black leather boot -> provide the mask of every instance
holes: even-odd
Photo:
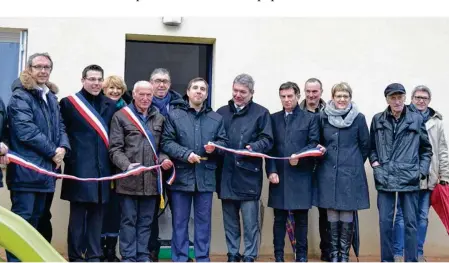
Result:
[[[339,221],[337,222],[329,222],[330,242],[330,251],[329,256],[330,262],[338,262],[339,257],[338,252],[339,254],[339,241],[340,223]]]
[[[352,241],[353,232],[354,226],[353,222],[348,223],[346,222],[342,222],[341,225],[340,247],[339,252],[340,252],[341,262],[349,262],[349,253]]]

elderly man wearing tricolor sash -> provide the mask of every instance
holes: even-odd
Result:
[[[115,166],[121,171],[129,171],[141,166],[152,166],[159,165],[165,170],[170,169],[173,165],[166,155],[159,151],[159,144],[161,139],[163,126],[165,118],[156,107],[152,105],[153,87],[149,81],[139,81],[134,85],[133,94],[133,102],[116,113],[112,119],[110,135],[110,157]],[[122,261],[147,262],[151,261],[148,244],[151,233],[150,226],[153,220],[158,196],[161,196],[161,205],[164,206],[161,168],[150,171],[146,171],[135,176],[128,177],[117,180],[116,191],[119,195],[121,210],[121,218],[119,238],[119,244]]]
[[[113,115],[116,111],[116,103],[101,93],[104,71],[99,65],[89,65],[83,70],[81,81],[84,87],[77,93],[62,99],[60,103],[61,111],[67,130],[72,150],[65,158],[65,173],[80,178],[91,178],[96,179],[112,175],[108,151],[109,145],[108,129]],[[108,201],[110,181],[81,181],[69,179],[64,179],[62,184],[61,199],[70,201],[70,212],[68,230],[68,255],[70,261],[99,261],[102,254],[101,245],[101,235],[104,206]]]
[[[194,238],[195,260],[199,262],[210,261],[209,252],[211,237],[211,218],[213,193],[216,189],[215,171],[217,167],[217,156],[222,151],[216,150],[214,145],[206,145],[210,142],[227,147],[227,140],[223,118],[209,107],[205,102],[208,95],[208,84],[203,78],[193,78],[188,85],[185,100],[176,105],[174,109],[169,112],[169,116],[164,125],[164,130],[161,147],[174,161],[177,173],[176,178],[169,187],[171,192],[171,206],[173,217],[172,225],[173,233],[171,246],[172,250],[172,260],[176,262],[188,262],[189,245],[188,226],[192,200],[194,208]]]

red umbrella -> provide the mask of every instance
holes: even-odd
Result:
[[[440,181],[440,183],[436,185],[431,195],[431,204],[435,211],[437,213],[446,229],[449,235],[449,183],[442,181]]]

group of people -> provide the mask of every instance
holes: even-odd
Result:
[[[308,212],[314,206],[319,208],[322,261],[347,262],[354,229],[354,212],[370,207],[367,178],[364,165],[367,158],[373,169],[379,214],[381,261],[410,261],[422,260],[431,192],[437,183],[449,182],[449,164],[441,114],[429,107],[432,95],[429,88],[420,85],[413,90],[410,105],[405,105],[406,91],[402,84],[392,82],[384,91],[387,108],[374,116],[369,130],[365,117],[352,100],[353,91],[345,81],[334,85],[331,90],[332,99],[326,103],[321,98],[323,91],[322,82],[315,78],[308,79],[304,86],[305,99],[300,103],[301,90],[295,82],[284,82],[278,89],[283,110],[272,114],[253,100],[255,82],[249,74],[239,74],[232,83],[232,100],[215,112],[207,105],[208,83],[203,78],[194,78],[187,84],[185,97],[170,89],[171,81],[169,71],[162,68],[155,69],[148,79],[134,83],[131,100],[124,99],[128,87],[118,75],[105,78],[103,69],[97,65],[89,65],[82,71],[80,92],[57,101],[58,86],[48,81],[54,65],[48,53],[36,53],[29,57],[26,68],[12,85],[13,93],[6,110],[0,102],[0,129],[4,130],[0,150],[0,163],[8,164],[6,178],[12,204],[11,210],[23,218],[51,241],[50,209],[55,189],[55,179],[9,161],[5,155],[10,149],[28,161],[50,171],[62,172],[80,178],[101,178],[133,170],[141,166],[158,168],[113,181],[83,181],[63,179],[60,199],[70,201],[70,210],[67,241],[69,261],[117,261],[115,250],[118,239],[121,261],[157,261],[159,252],[158,235],[158,210],[167,200],[172,212],[172,261],[189,262],[188,224],[193,201],[194,221],[194,248],[196,261],[210,261],[211,219],[213,191],[221,198],[228,262],[252,262],[257,259],[259,239],[259,203],[265,173],[270,183],[268,206],[274,208],[273,243],[276,263],[284,261],[284,252],[287,216],[292,212],[295,220],[296,262],[308,261]],[[245,154],[241,155],[227,151],[221,147],[290,158],[265,160]],[[319,150],[323,156],[299,158],[299,153],[314,149]],[[243,221],[244,251],[240,254],[241,228],[240,213]],[[7,252],[8,261],[17,261],[16,256]]]

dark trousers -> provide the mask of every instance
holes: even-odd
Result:
[[[294,216],[295,223],[295,227],[294,232],[296,243],[296,258],[307,258],[308,244],[307,236],[308,232],[308,209],[304,210],[291,210]],[[275,255],[283,256],[284,254],[285,241],[286,229],[286,224],[288,216],[289,210],[274,209],[273,239],[274,251]]]
[[[160,195],[157,195],[155,203],[155,207],[153,216],[153,220],[150,226],[151,228],[151,234],[149,240],[149,249],[150,253],[153,252],[157,255],[159,253],[161,244],[160,245],[159,238],[159,222],[158,217],[160,209],[160,204],[161,200]],[[169,198],[168,200],[164,200],[166,201],[170,200]]]
[[[12,204],[11,211],[21,217],[25,220],[36,229],[42,216],[44,210],[46,198],[49,193],[35,192],[10,191],[10,197]],[[8,262],[20,262],[19,259],[12,254],[7,251],[6,253]]]
[[[101,243],[101,234],[104,209],[104,204],[77,202],[70,202],[70,211],[68,229],[68,235],[67,239],[68,243],[68,257],[71,262],[78,262],[82,261],[95,262],[99,261],[102,254]],[[85,251],[85,257],[82,256]]]
[[[330,236],[328,223],[327,216],[327,209],[318,207],[319,215],[319,227],[320,241],[320,245],[321,253],[327,257],[329,256],[330,248]]]
[[[172,239],[172,260],[175,262],[187,262],[188,258],[189,242],[188,226],[189,222],[192,203],[193,199],[194,213],[194,249],[196,262],[210,262],[209,254],[211,237],[211,222],[212,202],[213,192],[195,192],[171,191],[171,195],[172,199],[171,204],[173,218],[172,221],[173,234]]]
[[[52,216],[51,211],[51,207],[54,195],[54,193],[48,193],[46,197],[44,210],[38,224],[37,229],[42,236],[50,243],[51,243],[52,237],[52,227],[51,220]]]
[[[120,227],[120,206],[119,195],[114,191],[116,190],[111,190],[110,193],[109,197],[110,197],[108,202],[105,206],[104,216],[103,220],[102,229],[102,237],[118,237],[118,235]]]
[[[417,218],[419,191],[415,191],[411,192],[399,192],[398,195],[399,202],[403,213],[405,234],[404,239],[404,260],[407,262],[416,262],[418,258],[418,241]],[[393,243],[393,220],[395,211],[396,199],[396,192],[392,192],[378,191],[377,205],[379,212],[380,239],[381,245],[381,262],[394,262]]]
[[[244,249],[243,257],[247,259],[256,259],[258,252],[260,227],[259,229],[259,200],[244,201],[232,200],[222,200],[223,219],[226,241],[229,255],[237,255],[239,254],[241,234],[240,219],[240,210],[242,214],[244,241],[245,251]]]
[[[120,195],[121,218],[119,236],[119,247],[123,262],[148,262],[150,259],[150,254],[148,248],[148,244],[150,236],[151,230],[150,226],[153,219],[154,211],[156,200],[156,196],[142,196]]]

